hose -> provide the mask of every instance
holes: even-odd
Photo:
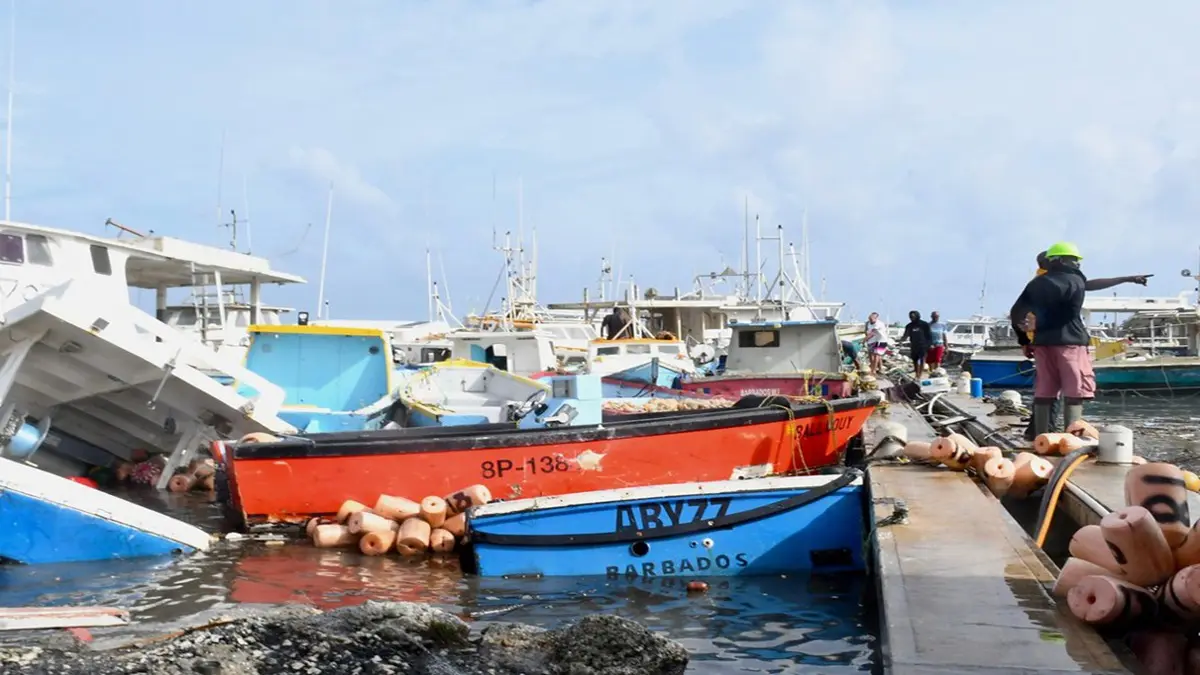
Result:
[[[1057,465],[1048,482],[1047,488],[1043,493],[1038,515],[1035,542],[1039,548],[1043,547],[1050,528],[1059,497],[1072,472],[1088,458],[1094,456],[1097,450],[1097,445],[1088,445],[1071,452]]]

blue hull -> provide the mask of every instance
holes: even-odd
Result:
[[[981,379],[984,387],[993,388],[1016,389],[1025,389],[1033,387],[1034,377],[1034,365],[1031,360],[1023,359],[1015,359],[1011,357],[989,358],[985,355],[975,354],[962,367],[971,373],[973,377]]]
[[[803,571],[836,572],[863,571],[864,497],[859,474],[849,473],[841,475],[758,479],[613,490],[500,503],[472,509],[467,515],[475,563],[479,576],[589,576],[626,577],[768,575]]]
[[[1102,362],[1094,365],[1097,390],[1105,391],[1138,390],[1191,391],[1200,389],[1200,365],[1193,358],[1183,363],[1171,363],[1170,359],[1148,363],[1135,361],[1123,362]],[[990,357],[985,354],[976,354],[964,366],[973,376],[982,379],[984,387],[1014,389],[1033,388],[1036,362],[1022,358],[1018,359],[1007,355]]]
[[[194,527],[113,496],[10,460],[0,460],[0,554],[0,558],[27,564],[61,563],[159,556],[191,552],[208,547],[208,535]]]

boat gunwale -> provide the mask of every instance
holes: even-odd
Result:
[[[805,419],[851,412],[875,407],[880,399],[876,391],[847,398],[808,404],[793,404],[790,409],[774,406],[709,410],[636,413],[595,425],[549,428],[521,429],[511,425],[470,425],[327,433],[284,438],[270,443],[233,444],[232,451],[233,464],[240,460],[263,460],[440,452],[497,448],[526,447],[641,437],[742,426],[775,424],[793,419]]]
[[[847,471],[818,486],[807,488],[804,492],[748,510],[713,518],[666,527],[641,530],[572,534],[517,534],[491,533],[471,528],[471,544],[524,547],[602,544],[617,544],[640,541],[652,541],[719,529],[726,529],[761,520],[801,508],[833,494],[857,481],[861,487],[862,473],[855,471]],[[614,505],[624,501],[642,501],[615,499],[597,504]],[[468,511],[468,523],[475,521],[472,513]],[[538,510],[544,510],[551,507],[534,508]]]

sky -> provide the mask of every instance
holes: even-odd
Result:
[[[1165,0],[1136,7],[1114,0],[980,2],[789,0],[405,0],[208,2],[16,0],[12,219],[96,233],[108,217],[134,228],[226,247],[231,208],[252,228],[252,252],[310,280],[307,285],[269,289],[265,301],[315,310],[329,186],[333,195],[326,289],[332,318],[419,319],[427,315],[425,249],[429,247],[456,314],[484,310],[503,260],[493,249],[493,231],[538,231],[540,301],[576,301],[600,279],[600,257],[616,254],[613,269],[642,288],[689,289],[694,275],[741,265],[746,210],[799,245],[807,213],[814,290],[858,318],[875,309],[895,319],[911,308],[965,317],[983,309],[1003,313],[1033,273],[1035,254],[1061,238],[1078,243],[1091,276],[1154,273],[1150,287],[1126,286],[1122,294],[1172,296],[1195,287],[1179,270],[1200,266],[1200,40],[1200,2]],[[772,269],[776,244],[763,242]]]

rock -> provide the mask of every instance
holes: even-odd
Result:
[[[575,622],[554,635],[552,652],[554,661],[563,675],[674,675],[683,673],[689,660],[686,649],[678,643],[655,633],[635,622],[612,615],[592,615]]]
[[[682,673],[689,657],[682,646],[633,622],[613,616],[590,616],[563,628],[549,631],[519,624],[489,625],[473,643],[469,625],[445,611],[426,605],[400,602],[369,602],[363,605],[314,614],[309,610],[249,616],[218,625],[199,627],[170,639],[102,651],[40,647],[0,651],[0,675],[16,672],[39,675],[90,675],[94,673],[161,675],[376,675],[422,673],[434,675],[668,675]]]

